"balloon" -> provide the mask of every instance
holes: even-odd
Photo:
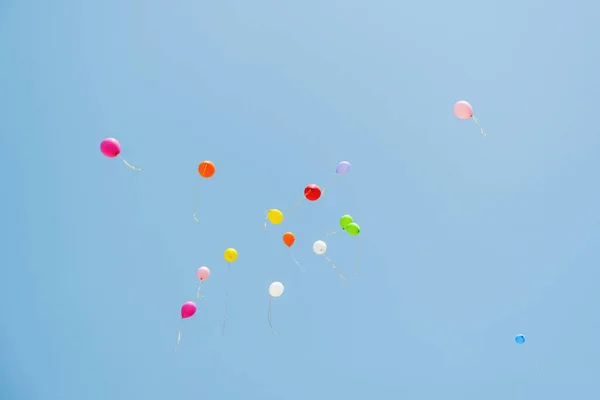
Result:
[[[191,317],[196,313],[197,308],[195,303],[191,301],[187,301],[189,302],[184,303],[181,308],[181,316],[183,319]]]
[[[351,236],[355,236],[359,234],[360,233],[360,229],[359,225],[354,222],[348,224],[346,230]]]
[[[341,161],[336,168],[336,173],[341,175],[345,174],[350,171],[351,165],[350,163],[346,161]]]
[[[345,230],[349,224],[353,222],[353,218],[349,215],[343,215],[340,220],[340,224],[341,228]]]
[[[208,267],[202,266],[197,271],[197,276],[200,281],[203,281],[209,278],[210,274],[210,271]]]
[[[278,282],[273,282],[269,287],[269,293],[271,297],[280,297],[283,293],[284,291],[284,287],[282,283]]]
[[[518,344],[524,344],[525,342],[525,336],[521,334],[520,334],[515,337],[515,342]]]
[[[313,244],[313,250],[316,254],[321,255],[325,253],[327,248],[326,242],[319,240]]]
[[[295,240],[295,238],[294,234],[290,232],[286,232],[283,236],[283,242],[289,247],[290,247],[294,244]]]
[[[319,186],[315,184],[308,184],[304,190],[304,196],[310,201],[315,201],[319,199],[321,195],[321,190]]]
[[[468,102],[464,101],[458,101],[454,106],[454,115],[460,119],[469,119],[473,117],[473,111],[472,107]]]
[[[204,161],[199,164],[198,168],[198,172],[202,178],[209,178],[213,176],[216,170],[214,163],[210,161]]]
[[[121,151],[121,147],[119,142],[114,138],[106,138],[101,142],[100,149],[103,155],[107,157],[112,158],[117,157]]]
[[[224,257],[227,262],[233,262],[237,259],[238,255],[238,253],[236,249],[232,248],[227,248],[224,253]]]
[[[267,213],[267,217],[271,223],[276,225],[281,223],[283,220],[283,214],[280,210],[276,209],[269,209]]]

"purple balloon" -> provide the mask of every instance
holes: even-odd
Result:
[[[345,174],[348,172],[349,172],[351,165],[350,163],[346,161],[341,161],[336,168],[336,173],[340,174],[341,175]]]

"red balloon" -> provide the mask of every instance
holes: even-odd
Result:
[[[321,190],[319,186],[315,184],[308,184],[304,190],[304,196],[310,201],[315,201],[319,199],[321,195]]]

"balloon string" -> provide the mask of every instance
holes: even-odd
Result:
[[[292,212],[294,210],[301,204],[302,200],[302,199],[296,203],[290,210],[289,212]]]
[[[334,269],[339,275],[342,280],[346,280],[346,279],[335,265],[328,257],[326,254],[325,257],[330,264],[331,264]]]
[[[224,319],[222,329],[222,335],[223,337],[225,333],[226,321],[228,305],[228,289],[226,292],[226,299],[225,306]],[[229,279],[230,263],[228,263],[228,270],[227,274],[228,276],[227,287],[229,287]]]
[[[481,133],[484,137],[488,135],[484,132],[484,131],[480,124],[479,120],[473,114],[472,118],[476,124],[477,124],[479,128]]]
[[[324,236],[327,237],[331,235],[336,234],[336,232],[332,232],[328,233]]]
[[[205,295],[201,295],[200,290],[201,290],[201,286],[203,281],[201,281],[198,288],[197,293],[197,298],[205,297],[203,296]]]
[[[357,275],[359,270],[359,259],[360,241],[360,236],[358,236],[357,241],[358,241],[357,245],[356,260],[355,270],[354,275]]]
[[[327,189],[328,188],[333,185],[338,174],[336,172],[331,178],[327,184],[325,186],[322,191],[322,195],[324,199],[325,197],[325,192]]]
[[[222,335],[223,337],[225,333],[226,321],[227,314],[228,298],[228,292],[226,292],[226,299],[225,306],[224,319],[222,329]]]
[[[278,332],[273,329],[272,322],[272,298],[271,296],[269,300],[268,317],[268,322],[270,327],[274,334],[278,334]]]
[[[539,359],[536,357],[535,359],[534,357],[537,367],[541,370],[539,371],[543,372],[543,368],[540,362],[539,363]]]
[[[290,249],[290,254],[294,262],[299,266],[301,271],[303,272],[307,271],[306,270],[297,260],[294,256],[291,250],[291,247]]]
[[[267,230],[267,226],[268,214],[268,210],[265,214],[264,223],[264,232],[268,231]]]
[[[137,168],[128,163],[123,157],[119,155],[119,158],[123,161],[126,166],[133,170],[140,171],[141,171],[141,168]]]
[[[176,353],[179,347],[181,337],[181,333],[179,328],[178,331],[178,336],[176,348],[174,350]]]
[[[199,220],[196,215],[197,215],[197,204],[199,196],[201,185],[200,187],[200,182],[194,199],[194,210],[193,219],[197,222],[199,222]],[[201,183],[202,179],[202,177],[200,181]]]

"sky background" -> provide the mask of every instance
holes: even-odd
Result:
[[[381,399],[440,400],[599,399],[600,305],[598,177],[600,141],[596,122],[600,86],[599,5],[592,1],[441,1],[349,0],[159,1],[143,0],[66,1],[0,0],[0,110],[2,198],[2,276],[0,280],[0,398],[8,400],[232,399]],[[312,253],[312,243],[335,229],[342,214],[351,214],[361,226],[359,275],[353,276],[358,238],[338,234],[327,237],[329,256],[349,279],[342,282],[323,257]],[[308,183],[326,184],[341,159],[353,163],[350,173],[336,180],[325,198],[290,211]],[[205,264],[212,271],[194,317],[181,322],[180,304],[196,298],[196,269]],[[107,136],[121,141],[123,157],[144,171],[137,172],[101,155],[98,144]],[[197,165],[204,159],[216,163],[216,175],[202,184],[197,224],[192,218],[194,196],[198,187]],[[451,109],[457,100],[469,100],[488,135],[482,138],[474,122],[455,119]],[[268,285],[281,280],[286,292],[273,303],[274,336],[267,323]],[[282,209],[286,221],[263,232],[263,213],[270,208]],[[308,270],[302,274],[280,237],[287,230],[295,232],[294,255]],[[222,252],[230,246],[240,251],[228,279]],[[230,293],[226,336],[220,335],[227,287]],[[526,334],[526,345],[515,345],[514,335]],[[179,352],[173,352],[180,326],[182,337]]]

